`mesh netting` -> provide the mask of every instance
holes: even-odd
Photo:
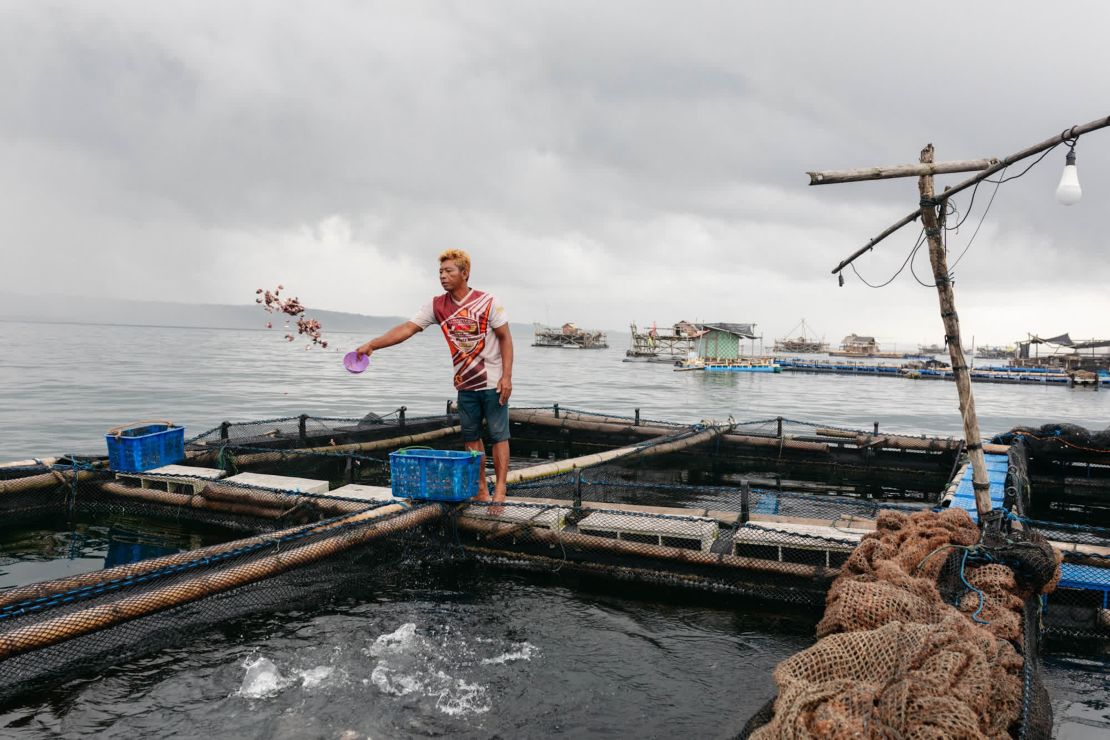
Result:
[[[225,422],[191,438],[187,442],[192,448],[228,445],[267,447],[292,447],[323,446],[343,444],[355,438],[364,440],[375,437],[386,438],[445,427],[457,422],[457,415],[452,413],[441,415],[410,415],[404,406],[392,412],[380,415],[372,412],[363,417],[327,417],[304,415],[237,422]]]
[[[1110,454],[1110,428],[1100,431],[1091,431],[1078,425],[1058,423],[1050,423],[1037,428],[1020,426],[1015,427],[1008,432],[996,436],[993,441],[1000,444],[1010,444],[1018,438],[1024,439],[1032,455],[1071,453],[1082,452],[1105,454]]]
[[[1027,623],[1037,611],[1037,595],[1051,592],[1060,576],[1057,555],[1048,544],[1028,531],[983,535],[964,510],[952,509],[937,513],[881,512],[874,533],[862,539],[828,592],[825,615],[817,627],[818,643],[781,663],[773,674],[779,690],[770,716],[758,727],[748,726],[752,737],[1002,737],[1030,731],[1047,738],[1051,712],[1033,662],[1025,663],[1036,648]]]
[[[421,536],[420,525],[438,518],[442,512],[438,504],[412,506],[384,503],[353,514],[329,518],[315,523],[275,530],[258,536],[5,591],[0,597],[0,698],[10,698],[73,671],[119,661],[188,637],[207,627],[244,614],[318,603],[353,578],[369,578],[375,570],[403,559],[403,551]]]
[[[1027,529],[1035,531],[1052,542],[1063,557],[1061,580],[1055,591],[1045,599],[1044,626],[1047,635],[1054,637],[1104,639],[1110,635],[1110,528],[1106,509],[1110,486],[1101,472],[1103,453],[1078,450],[1075,445],[1101,444],[1102,435],[1090,433],[1079,427],[1053,424],[1041,427],[1035,436],[1019,428],[1010,433],[1009,468],[1006,483],[1006,503],[1013,513],[1011,518]],[[1097,484],[1102,478],[1103,486],[1075,486],[1073,490],[1058,487],[1055,482],[1077,473],[1082,484]],[[1034,484],[1034,469],[1042,474]],[[1039,499],[1052,497],[1048,505]]]
[[[876,434],[775,418],[742,424],[684,426],[631,417],[589,415],[572,409],[526,409],[513,418],[514,449],[532,466],[513,471],[507,502],[403,505],[390,499],[388,453],[402,445],[458,446],[457,421],[450,409],[443,417],[346,419],[301,416],[216,427],[191,441],[186,470],[157,476],[113,475],[92,458],[69,458],[55,465],[32,464],[0,474],[0,505],[8,518],[80,511],[177,517],[233,527],[249,536],[229,543],[0,593],[0,699],[70,670],[119,660],[231,616],[320,600],[346,579],[397,564],[416,547],[425,556],[467,557],[508,567],[550,572],[569,571],[802,604],[829,605],[818,633],[841,651],[869,651],[861,636],[883,629],[878,655],[902,645],[892,659],[859,666],[852,685],[886,686],[928,684],[919,697],[935,710],[963,690],[961,681],[988,681],[992,710],[976,732],[1035,727],[1041,719],[1036,664],[1023,659],[1039,631],[1036,595],[1059,579],[1057,563],[1031,531],[1047,531],[1030,513],[1034,467],[1020,443],[1013,446],[1006,487],[1013,531],[985,541],[963,511],[930,514],[961,458],[959,441]],[[814,670],[842,660],[832,648],[825,658],[801,658],[781,675],[780,694],[790,706],[821,705],[800,683]],[[1070,593],[1067,566],[1093,563],[1098,529],[1075,527],[1076,550],[1065,552],[1064,574],[1044,616],[1051,628],[1060,595]],[[833,703],[823,729],[860,728],[863,693]],[[980,706],[973,702],[943,720],[966,730]],[[291,490],[275,490],[266,475],[301,478]],[[812,714],[799,709],[790,727],[811,727]],[[1106,606],[1082,611],[1096,626]],[[895,712],[897,693],[884,693],[885,711]],[[202,467],[219,478],[198,480]],[[780,709],[770,722],[786,722]]]

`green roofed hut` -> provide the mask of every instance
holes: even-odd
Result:
[[[712,372],[780,372],[781,368],[773,359],[753,356],[754,352],[746,356],[743,353],[743,340],[752,341],[754,351],[754,340],[761,338],[754,333],[755,324],[717,322],[701,324],[699,328],[704,332],[698,339],[697,352],[705,371]]]

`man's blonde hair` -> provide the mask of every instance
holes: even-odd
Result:
[[[441,253],[438,259],[440,264],[449,260],[453,261],[459,268],[463,272],[469,275],[471,266],[469,254],[465,251],[460,249],[450,249]]]

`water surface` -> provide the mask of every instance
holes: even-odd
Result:
[[[589,584],[565,575],[532,578],[479,569],[462,574],[407,568],[368,591],[308,612],[296,610],[230,622],[184,644],[59,687],[0,713],[0,727],[14,737],[157,736],[194,737],[613,737],[718,736],[757,709],[773,693],[770,672],[779,660],[811,643],[815,616],[785,607],[767,612],[746,601],[627,592],[611,583]],[[282,341],[280,332],[0,322],[0,460],[74,452],[103,453],[106,429],[138,419],[168,418],[196,434],[222,422],[307,414],[352,417],[407,406],[410,414],[441,413],[452,392],[449,356],[439,335],[429,331],[406,344],[377,353],[367,373],[353,377],[342,368],[342,354],[368,337],[333,334],[331,351],[309,350]],[[532,348],[518,332],[513,404],[561,406],[679,421],[783,417],[856,428],[963,436],[954,383],[822,375],[676,373],[664,365],[620,363],[625,344],[612,336],[610,350],[582,351]],[[1020,425],[1066,422],[1102,430],[1110,419],[1110,393],[1083,389],[976,384],[974,390],[984,436]],[[1110,669],[1096,646],[1056,644],[1044,665],[1057,717],[1110,722]],[[96,566],[99,551],[85,563],[79,547],[71,569]],[[65,537],[49,544],[64,563]]]

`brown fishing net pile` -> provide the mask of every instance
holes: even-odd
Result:
[[[780,663],[773,674],[779,690],[771,720],[751,734],[753,738],[860,737],[934,738],[939,737],[1005,737],[1021,715],[1022,687],[1021,625],[1023,601],[1038,591],[1051,591],[1059,577],[1058,556],[1042,542],[1034,546],[1044,574],[1039,583],[1001,563],[963,564],[964,549],[980,544],[980,531],[964,510],[953,509],[938,513],[883,512],[878,518],[875,533],[864,538],[845,564],[828,594],[825,615],[817,627],[818,643]],[[941,597],[955,583],[952,593],[959,594],[957,608]],[[978,589],[984,596],[966,588],[967,583]]]

